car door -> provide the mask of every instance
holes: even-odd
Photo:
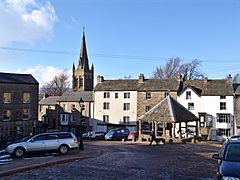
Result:
[[[58,137],[58,135],[56,134],[49,134],[47,135],[46,146],[46,151],[54,151],[58,150],[58,148],[60,144]]]
[[[30,152],[35,152],[39,151],[43,152],[46,151],[46,142],[45,144],[46,138],[48,136],[44,135],[39,135],[35,136],[27,142],[27,151]]]

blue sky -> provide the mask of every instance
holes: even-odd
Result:
[[[196,58],[202,61],[201,70],[206,73],[209,78],[224,78],[229,74],[240,73],[240,65],[239,61],[240,53],[240,0],[203,0],[199,1],[187,0],[114,0],[55,0],[51,1],[31,0],[0,0],[0,72],[11,72],[32,73],[41,84],[51,78],[62,70],[70,70],[73,62],[77,62],[80,49],[83,27],[85,27],[86,39],[90,63],[94,63],[95,71],[95,77],[100,74],[107,79],[118,79],[129,75],[136,79],[141,72],[150,78],[157,66],[164,65],[167,59],[174,56],[180,56],[186,63]],[[42,53],[36,52],[6,50],[5,48],[13,48],[68,52],[69,54]]]

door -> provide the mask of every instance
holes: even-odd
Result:
[[[40,135],[36,136],[29,140],[27,144],[27,151],[29,152],[33,152],[42,151],[42,152],[46,151],[46,143],[45,145],[46,139],[46,135]]]
[[[49,134],[47,135],[46,146],[46,151],[54,151],[58,150],[58,148],[60,144],[58,137],[58,135],[54,134]]]

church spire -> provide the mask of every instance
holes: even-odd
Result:
[[[80,52],[79,62],[79,66],[80,68],[85,70],[89,70],[89,64],[88,60],[87,51],[85,39],[85,28],[83,28],[83,34],[81,47]]]

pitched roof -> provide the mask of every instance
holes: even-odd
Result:
[[[192,113],[183,106],[179,103],[173,98],[170,96],[168,96],[165,98],[151,109],[140,117],[139,116],[139,120],[146,121],[150,121],[169,122],[186,122],[195,121],[199,119]]]
[[[240,84],[233,84],[234,91],[236,95],[240,95]]]
[[[232,96],[234,91],[233,88],[232,83],[231,81],[227,79],[213,80],[207,79],[209,80],[188,80],[184,82],[184,86],[183,90],[185,90],[185,87],[190,86],[195,88],[199,90],[201,90],[201,95],[204,96]]]
[[[60,97],[61,96],[49,96],[49,97],[42,99],[39,101],[39,105],[56,105],[58,100]]]
[[[68,91],[70,92],[65,92],[62,96],[61,95],[57,101],[60,102],[79,102],[82,97],[83,102],[84,101],[89,102],[93,102],[93,91]]]
[[[0,83],[7,83],[24,84],[38,84],[37,80],[30,74],[20,74],[10,73],[6,73],[0,72]]]
[[[94,91],[149,91],[147,90],[156,91],[160,90],[165,91],[171,90],[172,91],[177,91],[179,86],[179,81],[176,79],[167,79],[169,80],[163,79],[145,79],[143,83],[139,83],[138,80],[134,79],[135,80],[104,80],[103,82],[99,83],[95,86]]]

